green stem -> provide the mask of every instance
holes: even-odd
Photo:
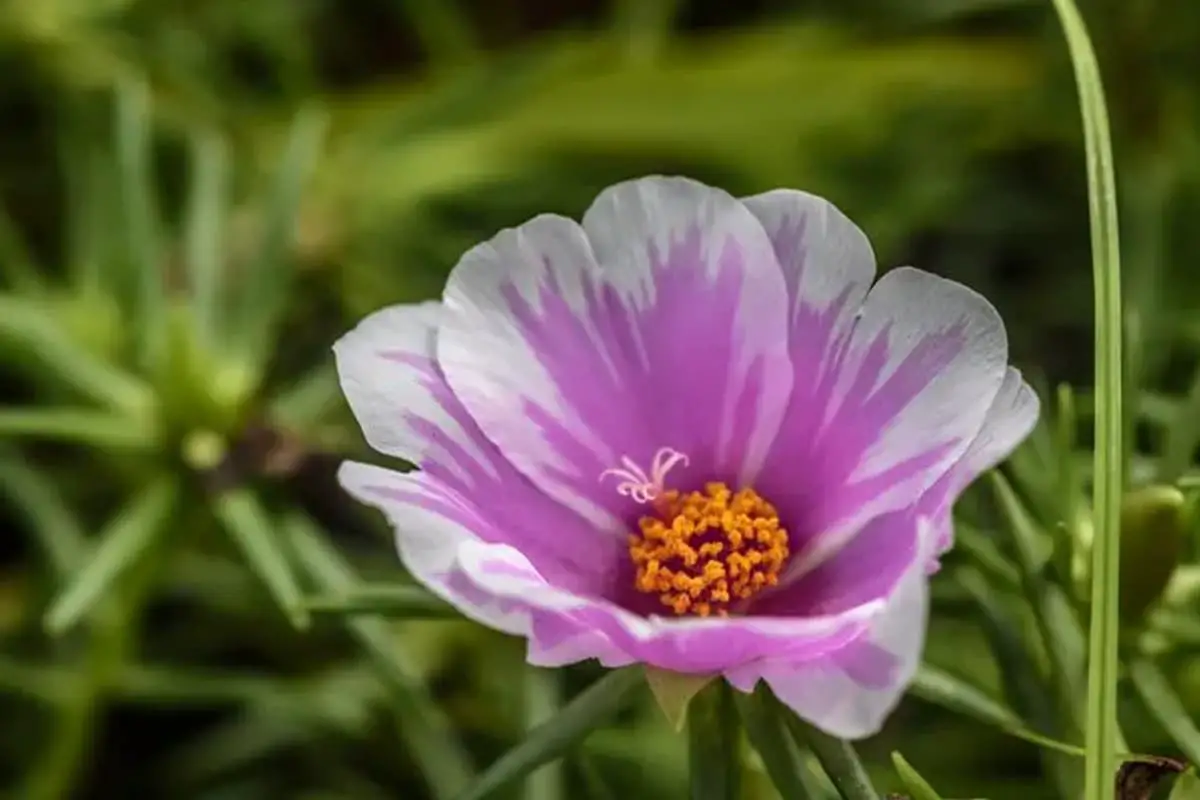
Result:
[[[844,800],[881,800],[852,745],[845,741],[826,734],[789,713],[785,717],[794,737],[803,745],[807,745],[820,763]]]
[[[740,769],[739,727],[737,713],[729,689],[723,681],[716,681],[704,689],[691,701],[687,714],[690,796],[691,800],[740,800]]]
[[[1094,473],[1095,534],[1092,555],[1091,619],[1089,640],[1088,711],[1086,740],[1085,795],[1086,800],[1108,800],[1112,797],[1117,743],[1117,691],[1119,620],[1119,516],[1123,484],[1124,428],[1122,407],[1123,379],[1121,275],[1114,167],[1107,113],[1100,74],[1085,23],[1072,0],[1053,0],[1071,55],[1078,89],[1085,140],[1094,282],[1095,324],[1095,383],[1096,387]]]

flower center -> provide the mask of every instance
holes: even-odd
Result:
[[[751,488],[732,491],[725,483],[708,483],[702,492],[664,491],[656,503],[656,513],[639,519],[640,532],[629,536],[629,554],[636,568],[635,587],[642,592],[656,595],[660,603],[678,615],[727,616],[731,606],[777,584],[781,570],[789,557],[788,534],[781,524],[776,509]]]
[[[652,507],[654,512],[639,519],[638,531],[629,537],[629,554],[636,568],[635,587],[642,592],[655,595],[661,604],[678,615],[727,616],[732,606],[778,584],[780,573],[789,556],[788,537],[775,508],[750,487],[734,491],[722,482],[707,483],[702,491],[682,492],[664,489],[665,474],[677,464],[687,464],[687,456],[669,448],[661,448],[654,458],[649,476],[626,456],[620,469],[607,470],[601,477],[613,475],[621,479],[616,491]]]

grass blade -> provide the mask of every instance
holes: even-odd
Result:
[[[380,618],[358,618],[346,620],[346,626],[371,658],[390,687],[397,716],[403,720],[401,731],[407,745],[437,800],[453,800],[470,782],[473,775],[470,759],[456,738],[450,725],[409,662],[388,624]],[[298,561],[320,590],[332,594],[352,593],[359,584],[358,576],[306,517],[295,515],[286,519],[284,524]]]
[[[807,746],[816,757],[844,800],[881,800],[855,750],[849,743],[831,736],[804,722],[778,700],[774,699],[775,710],[797,742]]]
[[[758,753],[770,779],[779,792],[780,796],[789,800],[816,800],[822,796],[783,721],[773,709],[771,695],[761,686],[752,694],[735,693],[734,699],[751,744]]]
[[[143,556],[165,530],[179,490],[172,478],[161,478],[141,493],[100,533],[98,543],[72,580],[53,602],[45,618],[45,626],[50,633],[58,635],[72,627],[103,597],[110,591],[121,576]]]
[[[922,663],[909,689],[910,693],[926,701],[1005,730],[1021,729],[1025,726],[1022,718],[1006,706],[960,678],[928,664]]]
[[[141,332],[142,357],[149,360],[159,343],[166,306],[166,291],[165,268],[160,247],[152,161],[152,137],[148,88],[138,80],[125,80],[117,86],[114,136],[122,225],[125,235],[125,259],[133,271],[131,288],[136,330]]]
[[[89,409],[55,408],[0,408],[0,437],[24,437],[59,440],[109,450],[149,450],[157,444],[157,436],[147,421],[127,418],[117,414]]]
[[[308,598],[306,604],[310,611],[321,614],[354,616],[359,615],[369,615],[400,619],[454,619],[462,617],[452,606],[423,589],[413,586],[364,586],[344,592]]]
[[[1143,657],[1134,660],[1128,667],[1130,678],[1135,690],[1150,713],[1170,735],[1180,750],[1194,764],[1200,763],[1200,733],[1183,703],[1157,665]]]
[[[0,453],[0,492],[6,495],[15,508],[28,519],[44,555],[56,577],[61,581],[74,572],[83,561],[87,546],[84,529],[78,518],[70,511],[66,500],[47,476],[29,466],[20,455],[5,448]]]
[[[1080,12],[1072,0],[1053,0],[1067,43],[1077,83],[1085,143],[1094,278],[1095,338],[1095,384],[1097,391],[1095,415],[1094,483],[1095,533],[1092,552],[1091,619],[1089,640],[1085,784],[1085,800],[1107,800],[1111,796],[1118,737],[1117,698],[1119,619],[1119,519],[1125,464],[1122,365],[1122,336],[1124,328],[1121,294],[1121,271],[1116,191],[1111,140],[1103,87],[1096,56]]]
[[[539,767],[560,757],[613,715],[644,682],[643,672],[634,666],[612,671],[567,703],[553,719],[529,732],[525,739],[490,766],[468,790],[456,800],[482,800],[504,787],[523,778]]]
[[[553,719],[561,705],[560,686],[557,672],[533,667],[526,667],[525,696],[525,713],[527,729],[531,730]],[[528,800],[560,800],[564,795],[564,773],[560,763],[549,763],[532,772],[526,780],[524,797]]]
[[[694,800],[738,800],[741,781],[741,768],[738,725],[730,689],[722,679],[711,683],[692,700],[688,709],[687,720],[690,797]]]
[[[185,257],[189,286],[189,302],[201,340],[213,346],[223,323],[220,314],[224,302],[223,271],[224,219],[229,167],[229,156],[224,142],[214,134],[199,134],[194,139],[192,145],[191,189],[185,223]]]
[[[313,109],[298,115],[290,130],[282,161],[264,214],[261,244],[256,260],[249,265],[234,304],[238,314],[233,321],[235,342],[249,357],[251,365],[258,371],[273,348],[275,330],[284,311],[291,274],[290,253],[292,249],[302,195],[319,153],[327,122],[326,115]]]
[[[109,407],[138,415],[145,414],[153,405],[153,394],[146,384],[122,370],[96,357],[85,348],[71,339],[50,314],[19,297],[0,295],[0,341],[6,340],[39,362],[44,368],[44,374],[57,382],[67,385]]]
[[[281,609],[296,628],[303,629],[309,625],[309,617],[302,593],[273,521],[252,492],[247,489],[239,489],[224,494],[217,498],[214,504],[215,513],[245,558],[249,569],[257,575]]]
[[[912,796],[912,800],[943,800],[932,787],[907,761],[899,752],[892,752],[892,761],[901,780]]]

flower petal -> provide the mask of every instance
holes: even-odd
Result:
[[[920,545],[906,572],[865,634],[831,656],[811,660],[775,661],[761,665],[756,671],[746,670],[732,681],[743,690],[752,689],[757,675],[766,680],[778,698],[803,718],[831,735],[846,739],[858,739],[877,733],[915,675],[923,649],[929,606],[928,581],[923,566],[932,555],[934,544],[933,527],[923,517],[918,524]]]
[[[846,345],[840,351],[823,401],[810,412],[821,419],[817,428],[797,440],[781,434],[777,445],[780,461],[771,461],[769,495],[805,539],[800,542],[788,576],[792,580],[835,554],[871,517],[910,506],[963,455],[980,430],[1006,371],[1007,342],[1003,325],[994,308],[980,295],[960,284],[915,269],[901,268],[886,274],[869,293]]]
[[[484,432],[514,465],[547,492],[602,527],[621,529],[637,508],[599,478],[625,456],[647,469],[659,447],[670,447],[689,455],[690,463],[670,476],[681,484],[713,478],[750,481],[759,468],[786,406],[791,377],[786,347],[785,284],[766,234],[745,207],[727,194],[684,179],[653,178],[616,185],[601,194],[580,225],[561,217],[541,216],[468,252],[452,273],[444,298],[453,313],[438,333],[438,359],[452,387]]]
[[[771,241],[786,280],[791,313],[791,352],[796,378],[794,391],[814,390],[830,366],[831,350],[848,330],[875,277],[875,256],[866,234],[839,209],[827,200],[802,191],[779,189],[743,199],[743,203],[759,220]],[[793,395],[793,405],[804,402]]]
[[[981,431],[961,458],[922,498],[920,505],[922,512],[934,520],[937,531],[937,544],[931,570],[936,572],[938,557],[951,548],[953,541],[952,506],[962,491],[980,475],[1004,460],[1032,431],[1040,413],[1040,400],[1017,369],[1010,367],[1006,372],[1004,381],[989,409]]]
[[[494,444],[487,440],[450,389],[433,358],[438,326],[446,311],[437,303],[392,307],[373,314],[336,344],[335,355],[344,392],[370,443],[379,450],[415,462],[423,470],[429,484],[472,499],[488,516],[502,542],[521,548],[540,569],[564,585],[598,591],[610,581],[609,572],[626,550],[623,536],[603,533],[539,490],[500,455]],[[375,472],[377,491],[385,492],[388,481]]]
[[[773,593],[764,596],[750,608],[753,615],[785,616],[807,616],[837,614],[870,603],[882,601],[891,596],[900,582],[912,569],[920,548],[920,528],[911,509],[881,515],[870,521],[840,550],[811,571]]]

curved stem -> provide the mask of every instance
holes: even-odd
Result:
[[[722,681],[714,681],[691,701],[687,712],[690,800],[739,800],[740,772],[739,724],[729,687]]]

